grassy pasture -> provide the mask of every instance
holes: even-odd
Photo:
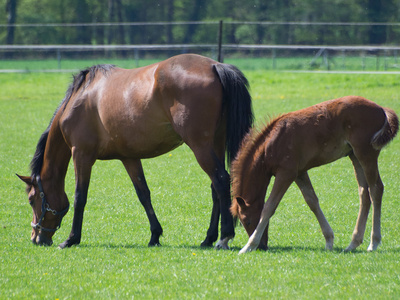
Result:
[[[29,175],[28,166],[40,135],[45,129],[54,111],[63,97],[71,78],[71,74],[0,74],[0,294],[2,299],[16,299],[171,298],[181,299],[198,298],[244,299],[267,297],[271,298],[344,299],[364,298],[371,299],[397,299],[400,294],[400,226],[398,220],[398,188],[400,181],[400,138],[395,139],[380,155],[380,172],[385,185],[382,221],[383,242],[378,251],[367,254],[371,224],[369,219],[364,244],[354,253],[343,253],[351,238],[358,211],[357,189],[350,160],[346,159],[310,171],[310,176],[321,202],[322,208],[335,233],[335,246],[332,252],[324,251],[324,240],[318,224],[294,185],[289,189],[271,221],[269,252],[259,251],[239,256],[238,252],[245,244],[248,238],[242,226],[237,228],[236,237],[231,243],[232,251],[219,251],[199,248],[208,227],[211,205],[210,181],[198,166],[189,148],[183,146],[166,155],[143,162],[155,210],[164,229],[164,235],[161,239],[162,247],[146,248],[150,235],[148,221],[125,171],[119,161],[100,161],[95,163],[84,220],[82,244],[70,249],[60,250],[55,247],[36,247],[29,242],[31,213],[23,185],[14,174]],[[250,82],[257,123],[262,124],[271,116],[309,106],[328,99],[352,94],[364,96],[384,106],[388,106],[400,113],[399,85],[400,75],[288,73],[244,70]],[[63,220],[63,225],[53,238],[56,246],[69,235],[73,216],[72,209]],[[73,202],[74,170],[70,165],[65,190]]]
[[[341,71],[399,71],[399,59],[395,56],[358,55],[354,54],[349,55],[337,54],[331,55],[328,60],[324,60],[323,57],[315,58],[313,54],[298,56],[290,56],[278,53],[276,57],[269,53],[257,53],[257,57],[251,56],[247,57],[241,54],[232,54],[226,53],[225,62],[234,64],[241,69],[252,70],[320,70]],[[49,54],[46,58],[27,59],[6,59],[0,60],[0,70],[20,70],[28,72],[42,70],[50,72],[60,70],[75,70],[85,68],[92,65],[105,62],[103,59],[89,58],[72,59],[67,57],[62,57],[58,60]],[[126,68],[131,68],[143,66],[159,61],[161,59],[149,58],[136,58],[133,56],[129,58],[118,58],[116,57],[107,59],[107,63],[114,64]],[[215,59],[215,53],[204,54]]]

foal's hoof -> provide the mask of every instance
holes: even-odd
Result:
[[[360,245],[361,245],[361,242],[359,242],[351,241],[350,245],[343,251],[346,252],[350,252],[354,250]]]
[[[380,244],[381,243],[374,243],[376,244],[371,243],[368,248],[367,250],[368,252],[372,252],[376,250],[377,250],[377,249]]]

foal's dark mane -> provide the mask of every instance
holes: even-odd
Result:
[[[243,172],[249,166],[250,162],[254,160],[253,155],[257,150],[265,141],[270,135],[274,128],[277,126],[278,122],[286,116],[285,113],[270,120],[268,124],[261,130],[254,128],[245,136],[243,140],[239,151],[235,159],[232,164],[232,169],[231,169],[233,185],[231,186],[233,187],[232,194],[236,196],[240,196],[240,191],[235,190],[236,187],[240,186],[238,181],[241,180],[240,176]]]
[[[86,81],[86,83],[83,87],[84,90],[91,83],[95,77],[95,74],[100,71],[105,75],[106,75],[116,66],[108,64],[104,64],[102,65],[96,65],[81,71],[77,76],[73,76],[73,80],[67,90],[64,98],[54,113],[52,118],[46,130],[44,131],[39,140],[32,160],[30,164],[31,172],[31,176],[33,180],[40,173],[43,165],[44,153],[50,129],[54,119],[56,115],[61,108],[64,110],[69,101],[73,94],[79,90]]]

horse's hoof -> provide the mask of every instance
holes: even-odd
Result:
[[[148,247],[158,247],[162,245],[158,242],[156,243],[151,243],[151,241],[148,245]]]
[[[219,250],[220,249],[230,250],[229,249],[228,243],[230,239],[231,238],[224,238],[226,239],[222,239],[217,242],[214,248]]]
[[[201,247],[208,248],[213,246],[213,243],[209,241],[208,241],[207,237],[200,245]]]
[[[68,239],[63,242],[64,243],[59,244],[58,248],[61,249],[72,247],[72,246],[80,244],[80,240],[82,239],[78,238],[79,239],[72,238],[73,239],[69,238]]]
[[[63,249],[68,248],[72,246],[72,243],[71,245],[66,241],[58,245],[58,249]]]
[[[268,246],[264,245],[259,245],[257,249],[263,251],[267,251],[269,249]]]

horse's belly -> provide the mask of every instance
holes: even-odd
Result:
[[[182,138],[174,131],[172,129],[171,124],[162,128],[158,128],[158,130],[146,131],[137,131],[133,129],[127,130],[119,134],[110,134],[107,144],[99,155],[99,159],[109,159],[132,158],[136,158],[138,159],[155,157],[166,153],[183,144]]]

